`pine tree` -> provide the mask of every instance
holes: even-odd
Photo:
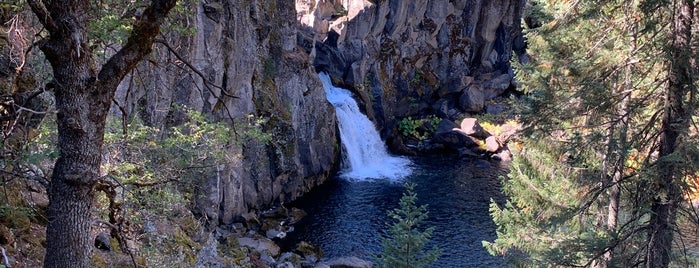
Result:
[[[437,247],[426,252],[425,245],[430,239],[435,227],[428,228],[420,232],[420,225],[428,216],[427,205],[416,206],[417,196],[414,190],[415,185],[410,183],[405,184],[406,191],[401,198],[399,202],[399,207],[388,212],[389,216],[395,221],[388,225],[389,237],[381,237],[382,243],[382,254],[376,258],[377,267],[402,268],[415,268],[426,267],[435,261],[440,256],[440,251]]]
[[[698,130],[688,124],[697,107],[696,66],[692,70],[697,51],[689,45],[696,40],[691,34],[691,29],[697,30],[697,23],[692,20],[693,1],[618,1],[543,1],[532,1],[530,12],[536,28],[527,29],[527,38],[531,61],[525,64],[515,64],[517,77],[526,95],[519,109],[521,122],[528,123],[523,140],[524,150],[516,155],[509,177],[503,180],[503,191],[510,199],[502,206],[492,203],[491,213],[497,226],[498,240],[483,243],[492,254],[511,256],[514,262],[536,266],[547,265],[610,267],[667,267],[671,261],[674,243],[672,234],[683,207],[691,208],[684,198],[689,179],[697,174],[699,148],[695,142]]]

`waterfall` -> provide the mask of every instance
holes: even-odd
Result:
[[[374,125],[365,115],[361,113],[356,102],[352,97],[352,93],[345,89],[333,86],[329,76],[325,73],[320,73],[319,77],[323,84],[327,99],[336,109],[341,142],[343,147],[343,167],[342,176],[354,179],[379,178],[399,179],[409,175],[411,171],[409,167],[410,161],[404,158],[389,155]]]

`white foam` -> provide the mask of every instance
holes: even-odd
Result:
[[[335,107],[343,150],[343,169],[340,176],[353,179],[374,179],[385,178],[396,180],[408,176],[411,172],[409,160],[401,157],[391,156],[387,151],[384,143],[381,139],[374,125],[365,115],[361,113],[356,102],[352,97],[352,93],[347,90],[333,86],[329,76],[320,72],[319,76],[325,90],[327,100]]]

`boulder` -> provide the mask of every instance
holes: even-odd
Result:
[[[292,225],[298,222],[306,216],[308,214],[303,210],[298,208],[292,207],[290,213],[289,212],[288,224],[291,225]]]
[[[460,129],[455,130],[463,133],[463,134],[483,140],[492,135],[486,131],[478,122],[477,118],[466,118],[461,121]]]
[[[485,149],[487,152],[494,153],[500,149],[500,145],[498,142],[496,137],[494,136],[490,136],[485,139]]]
[[[481,87],[475,84],[470,86],[463,92],[459,98],[459,104],[461,109],[466,112],[479,112],[483,110],[485,106],[486,97]]]
[[[502,74],[491,79],[483,83],[483,88],[484,96],[486,100],[490,100],[502,94],[510,87],[512,79],[512,75],[505,73],[507,74]]]
[[[303,256],[307,258],[311,256],[315,256],[316,260],[323,256],[323,254],[322,250],[318,247],[304,241],[300,241],[296,246],[296,251],[298,251]]]
[[[330,268],[369,268],[374,267],[374,263],[355,257],[342,257],[338,258],[335,258],[325,262]]]
[[[441,144],[449,148],[457,149],[465,147],[466,148],[471,148],[479,146],[474,139],[465,134],[461,131],[456,131],[459,129],[457,125],[450,120],[444,118],[439,124],[438,128],[435,134],[432,139],[432,143]]]
[[[287,233],[283,231],[278,228],[270,228],[272,229],[268,229],[265,233],[265,236],[270,239],[282,239],[286,237]]]
[[[262,237],[241,237],[237,238],[238,244],[241,246],[246,247],[252,250],[259,252],[267,252],[274,257],[279,256],[280,252],[280,248],[272,240]]]

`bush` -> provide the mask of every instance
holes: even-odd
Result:
[[[427,139],[433,135],[436,131],[439,125],[440,119],[433,115],[425,118],[419,119],[413,119],[412,117],[408,117],[404,118],[398,122],[398,130],[401,135],[407,138],[414,138],[418,140],[423,140]]]

